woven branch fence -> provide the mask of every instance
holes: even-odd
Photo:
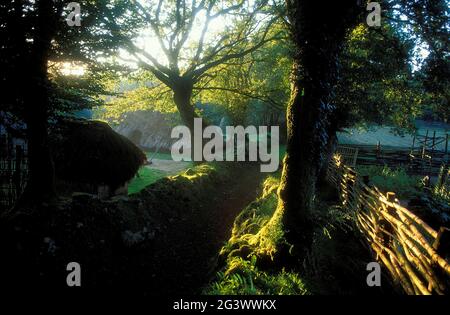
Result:
[[[360,145],[346,144],[345,146],[339,145],[336,151],[343,156],[344,162],[348,165],[352,166],[356,165],[384,165],[395,168],[403,165],[409,174],[432,175],[438,175],[441,165],[449,161],[449,153],[445,151],[433,150],[432,151],[414,150],[408,148],[381,146],[381,144],[375,145]],[[355,162],[351,161],[354,156]]]
[[[343,163],[340,155],[335,155],[328,167],[328,180],[338,188],[343,206],[354,216],[355,222],[379,262],[383,264],[389,272],[395,285],[402,288],[408,294],[415,295],[445,294],[450,278],[450,266],[444,255],[443,250],[440,246],[440,241],[443,234],[448,233],[449,229],[443,227],[436,231],[409,210],[401,206],[396,198],[394,193],[390,192],[384,194],[375,187],[369,187],[357,174],[352,168]]]

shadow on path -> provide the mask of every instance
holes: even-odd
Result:
[[[209,281],[214,274],[218,252],[230,236],[233,223],[235,218],[247,204],[256,198],[262,177],[258,167],[254,165],[248,165],[232,172],[231,181],[225,181],[216,186],[206,198],[202,199],[199,207],[182,212],[160,233],[160,237],[155,239],[154,255],[152,265],[152,279],[149,283],[149,294],[191,294],[200,293],[200,289]]]

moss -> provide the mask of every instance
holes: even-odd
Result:
[[[270,176],[263,182],[262,192],[261,196],[250,204],[239,214],[235,220],[232,231],[232,235],[229,241],[221,250],[221,256],[239,256],[244,258],[251,254],[255,254],[261,257],[267,255],[272,257],[278,245],[283,239],[283,233],[280,225],[274,225],[274,214],[278,201],[277,194],[278,180],[275,176]],[[251,248],[250,252],[247,248]]]
[[[251,203],[236,217],[232,231],[232,236],[222,249],[220,255],[225,261],[225,266],[217,275],[217,279],[204,289],[204,294],[309,294],[307,287],[299,274],[294,271],[287,271],[281,268],[274,268],[270,270],[263,270],[267,260],[272,261],[276,252],[285,241],[279,213],[275,211],[278,204],[277,190],[279,183],[277,176],[268,176],[262,186],[260,197]]]
[[[178,175],[171,177],[174,179],[179,178],[180,176],[191,181],[193,181],[202,177],[207,176],[212,172],[212,171],[217,170],[218,165],[208,164],[203,164],[196,166],[197,167],[187,169],[185,172]]]

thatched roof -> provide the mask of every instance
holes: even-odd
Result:
[[[59,132],[58,140],[53,148],[56,172],[58,178],[84,183],[99,184],[106,184],[114,187],[118,187],[135,176],[139,168],[146,161],[146,156],[138,147],[125,137],[112,130],[110,126],[106,123],[98,121],[78,121],[65,121]]]

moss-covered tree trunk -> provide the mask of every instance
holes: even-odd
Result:
[[[291,99],[287,109],[287,123],[288,133],[287,150],[282,173],[282,179],[279,189],[278,217],[282,219],[287,240],[296,246],[300,256],[310,246],[312,239],[314,219],[314,205],[318,175],[327,155],[327,147],[330,130],[330,120],[334,114],[333,97],[333,89],[338,75],[338,55],[347,31],[358,19],[358,8],[355,1],[339,1],[329,2],[313,0],[287,0],[287,7],[291,28],[291,37],[296,46],[292,79],[292,90]]]

